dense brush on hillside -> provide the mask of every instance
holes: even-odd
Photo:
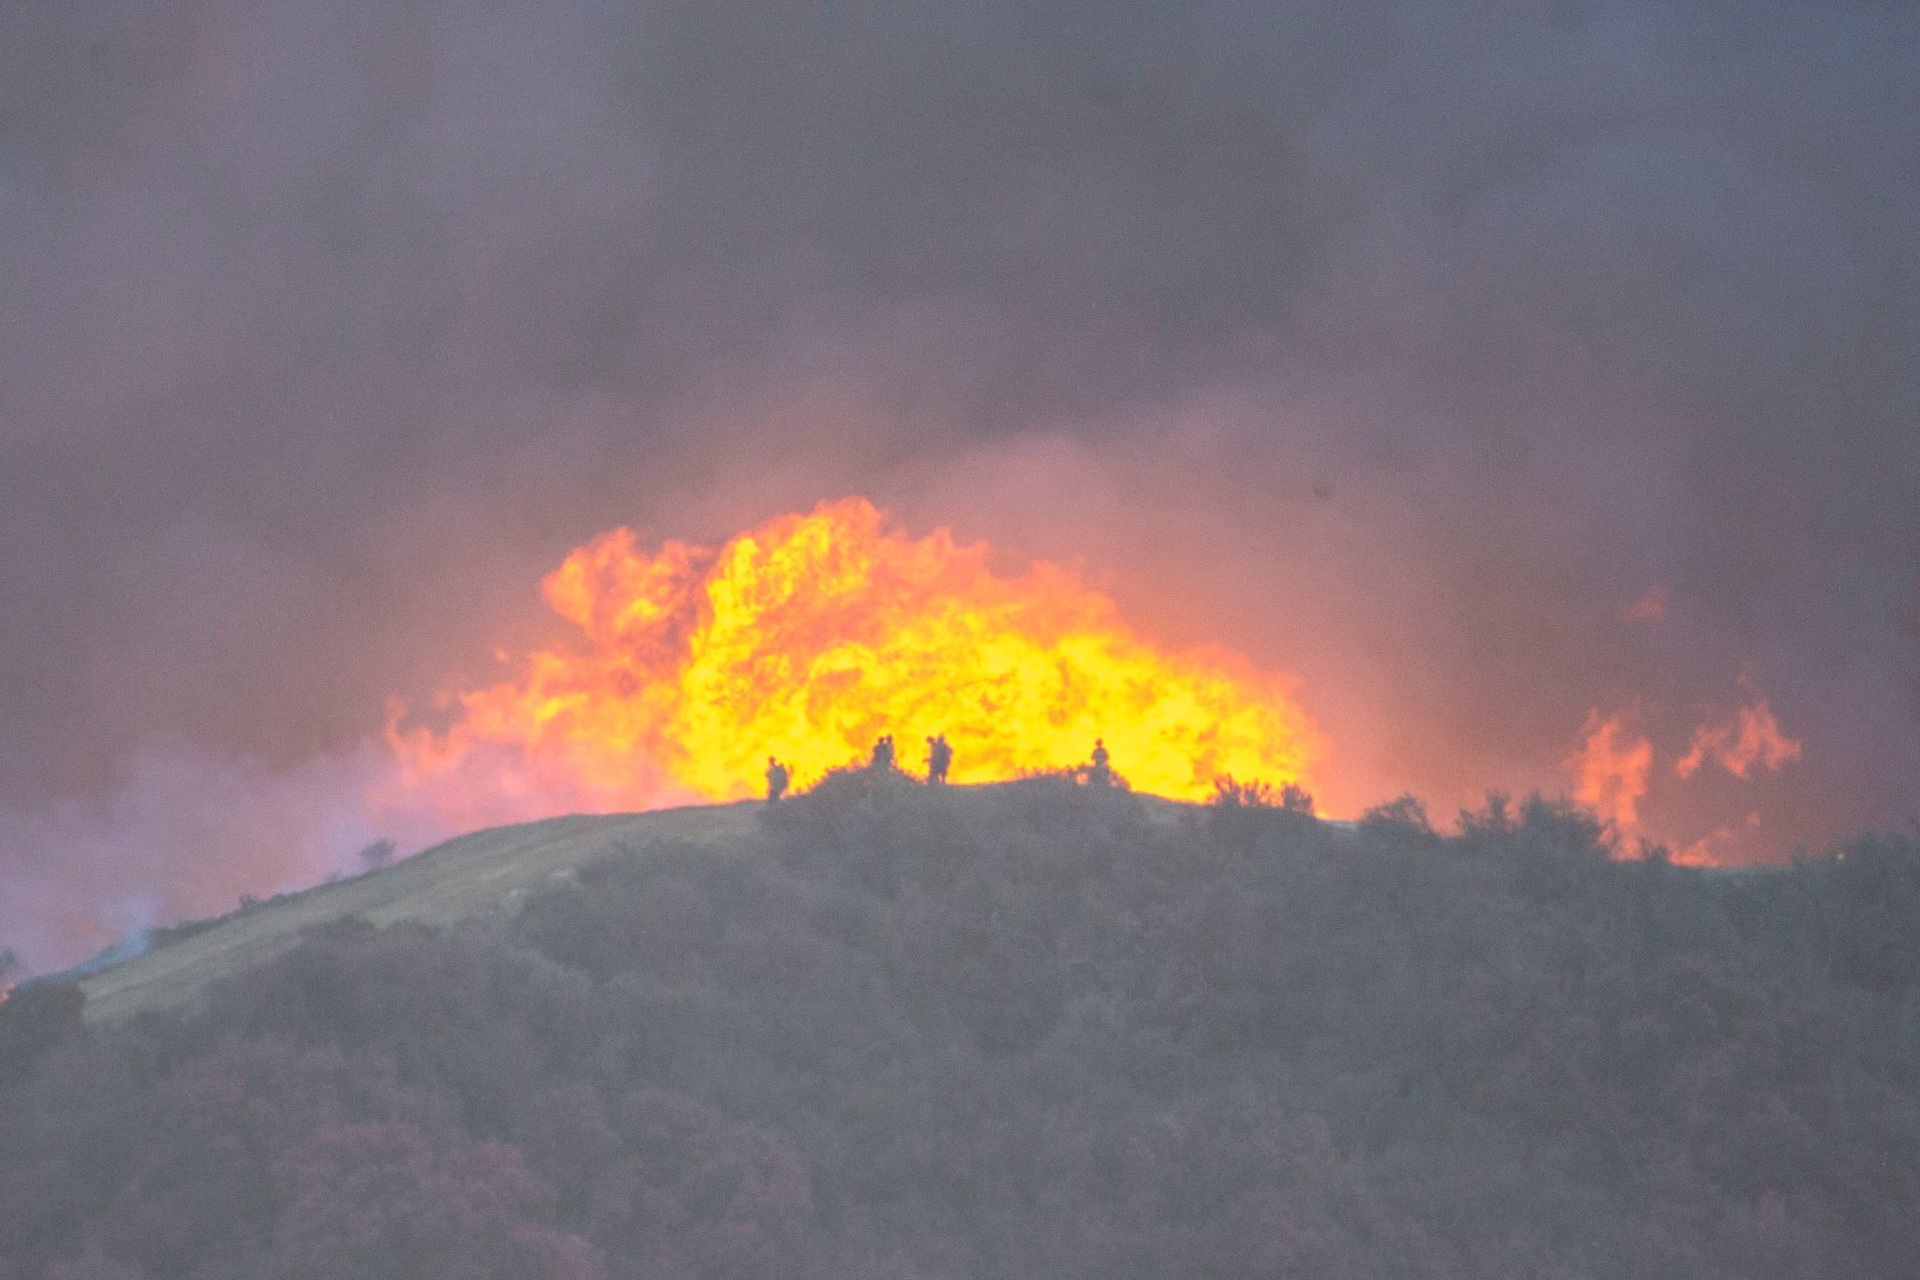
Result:
[[[739,852],[612,857],[504,919],[444,931],[340,925],[222,988],[207,1011],[84,1031],[72,987],[30,986],[0,1011],[0,1280],[649,1277],[1050,1277],[1864,1278],[1920,1275],[1920,847],[1887,839],[1784,870],[1728,875],[1609,859],[1590,820],[1553,804],[1489,805],[1441,837],[1405,802],[1345,830],[1284,809],[1232,802],[1174,817],[1138,798],[1048,779],[968,793],[846,775],[776,808]]]

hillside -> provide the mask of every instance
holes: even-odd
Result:
[[[693,807],[640,814],[564,817],[466,834],[383,869],[259,904],[81,980],[89,1021],[106,1022],[195,1002],[211,983],[269,960],[294,945],[303,932],[351,917],[382,927],[406,921],[440,926],[512,910],[530,894],[570,876],[577,867],[621,850],[638,853],[664,845],[702,847],[724,856],[754,825],[751,805]]]
[[[1407,802],[1345,828],[1258,804],[1179,806],[1048,779],[951,791],[845,775],[792,802],[536,824],[468,837],[378,874],[244,912],[86,983],[33,985],[0,1009],[0,1280],[701,1278],[1412,1277],[1416,1279],[1909,1277],[1920,1262],[1920,849],[1907,839],[1865,839],[1840,855],[1748,877],[1610,859],[1590,818],[1552,803],[1488,804],[1442,836]]]
[[[531,894],[569,880],[579,867],[616,854],[643,856],[665,849],[702,849],[721,857],[741,850],[759,826],[761,803],[743,802],[604,816],[575,815],[480,831],[457,837],[389,867],[268,901],[182,932],[185,936],[81,979],[87,1020],[98,1023],[195,1003],[217,981],[267,961],[294,946],[305,932],[349,918],[383,927],[407,921],[439,926],[515,911]],[[949,787],[950,803],[983,803],[999,787]],[[1144,796],[1138,802],[1163,819],[1189,806]]]

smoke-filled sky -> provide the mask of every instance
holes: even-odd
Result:
[[[1160,642],[1224,644],[1287,673],[1331,746],[1316,789],[1335,814],[1414,790],[1442,816],[1489,788],[1577,790],[1618,814],[1621,788],[1646,835],[1715,856],[1779,856],[1920,811],[1920,10],[1907,3],[1239,3],[707,4],[22,0],[0,7],[0,933],[36,965],[69,961],[124,929],[308,881],[373,835],[350,806],[390,694],[419,698],[551,633],[535,586],[568,549],[612,525],[707,541],[826,498],[867,494],[918,533],[942,524],[1021,556],[1074,564]]]

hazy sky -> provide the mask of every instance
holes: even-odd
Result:
[[[0,931],[44,959],[140,917],[209,911],[308,873],[335,830],[262,854],[259,829],[340,822],[326,795],[396,693],[417,695],[545,632],[534,585],[571,545],[620,522],[654,536],[713,538],[820,499],[864,492],[905,521],[1081,564],[1144,630],[1169,642],[1223,642],[1291,673],[1333,745],[1321,796],[1346,813],[1411,788],[1445,814],[1485,787],[1570,786],[1566,761],[1596,710],[1654,745],[1647,828],[1677,843],[1735,827],[1756,854],[1906,819],[1920,809],[1920,14],[1911,3],[999,3],[531,3],[17,0],[0,9]],[[1764,699],[1804,752],[1776,769],[1673,776],[1692,735]]]

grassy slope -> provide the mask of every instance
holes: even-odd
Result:
[[[83,979],[87,1019],[96,1023],[116,1021],[142,1012],[192,1003],[212,981],[262,962],[290,948],[306,929],[355,916],[381,927],[409,919],[440,925],[508,909],[544,884],[619,847],[641,853],[649,846],[695,844],[723,850],[756,820],[752,802],[619,815],[563,817],[476,832],[449,841],[378,872],[281,898],[231,916],[207,929]]]
[[[192,1004],[213,981],[263,962],[291,948],[307,929],[355,916],[379,927],[410,920],[442,925],[511,909],[527,894],[589,862],[618,850],[644,854],[649,848],[694,845],[725,852],[758,821],[758,801],[617,815],[560,817],[460,836],[380,871],[274,900],[225,918],[209,928],[83,979],[88,1022],[112,1023],[145,1012]],[[1167,819],[1190,806],[1143,796],[1154,814]],[[951,788],[954,793],[990,793],[995,787]]]

